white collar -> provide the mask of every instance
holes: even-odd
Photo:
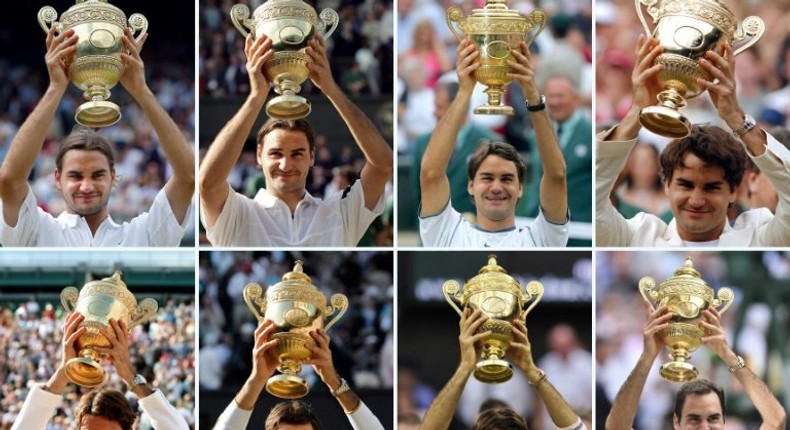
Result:
[[[279,198],[268,192],[265,188],[261,188],[257,193],[253,200],[259,204],[266,208],[273,208],[277,205],[287,208],[287,205]],[[297,207],[302,204],[308,205],[309,204],[318,204],[319,200],[312,196],[305,188],[304,195],[297,205]]]

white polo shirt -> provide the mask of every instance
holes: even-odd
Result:
[[[56,218],[38,207],[35,195],[29,186],[28,192],[20,209],[17,225],[13,227],[8,226],[3,217],[0,227],[0,244],[5,247],[27,247],[31,246],[46,247],[152,247],[179,246],[189,220],[189,215],[185,216],[183,224],[179,224],[171,208],[164,189],[158,192],[149,211],[141,214],[131,220],[120,225],[116,223],[108,216],[93,235],[87,223],[82,216],[63,212]]]
[[[569,236],[568,221],[563,224],[555,224],[548,221],[543,215],[542,210],[530,225],[523,227],[514,226],[504,230],[492,232],[484,230],[466,220],[460,213],[456,211],[449,200],[443,211],[435,215],[420,218],[420,234],[424,247],[431,247],[513,248],[540,247],[563,247],[567,245]]]
[[[385,206],[383,192],[373,211],[366,208],[362,182],[358,180],[351,187],[341,194],[323,200],[312,197],[307,191],[292,215],[286,203],[270,194],[264,189],[259,190],[254,200],[231,190],[218,217],[214,226],[206,229],[207,237],[213,246],[355,246],[362,237],[373,220],[383,212]]]

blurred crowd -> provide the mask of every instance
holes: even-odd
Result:
[[[293,270],[295,260],[304,260],[304,271],[327,298],[336,293],[346,294],[349,301],[348,312],[328,331],[335,367],[356,388],[393,388],[393,264],[391,252],[315,252],[293,253],[276,251],[272,252],[215,252],[201,253],[199,278],[200,282],[200,362],[213,364],[200,367],[200,390],[234,390],[242,385],[250,374],[254,332],[258,323],[243,299],[243,288],[250,282],[258,283],[265,290],[281,281],[284,274]],[[314,389],[322,390],[323,386],[311,366],[303,366],[301,374]]]
[[[739,102],[744,111],[754,117],[762,128],[768,131],[786,146],[790,147],[790,43],[790,9],[781,2],[762,1],[754,2],[729,2],[725,2],[740,23],[746,16],[757,15],[765,21],[767,31],[757,43],[737,55],[735,72]],[[621,0],[603,0],[595,3],[597,62],[595,66],[596,86],[596,125],[599,132],[607,129],[622,119],[631,105],[631,73],[635,59],[635,41],[638,35],[645,32],[632,2]],[[615,206],[628,219],[641,211],[656,215],[668,222],[672,217],[659,174],[658,155],[670,140],[642,129],[638,144],[632,153],[612,196]],[[738,204],[732,207],[729,215],[731,222],[743,211],[763,207],[776,211],[776,195],[762,195],[773,191],[773,187],[759,173],[754,166],[749,166],[742,185],[738,191]],[[688,105],[680,111],[693,123],[708,123],[729,128],[720,120],[707,92],[688,100]],[[653,29],[652,18],[643,10],[646,21]],[[741,46],[744,42],[734,42],[734,48]]]
[[[637,288],[640,278],[647,276],[654,278],[657,286],[683,266],[686,257],[692,256],[694,267],[715,292],[726,285],[736,291],[733,303],[722,316],[722,325],[727,332],[729,345],[743,357],[748,367],[765,382],[787,409],[790,404],[790,385],[786,376],[790,370],[787,359],[790,350],[787,341],[788,287],[790,280],[790,252],[771,251],[767,252],[729,252],[725,253],[675,252],[599,252],[597,256],[597,280],[596,345],[597,423],[602,427],[615,395],[636,363],[643,348],[643,328],[647,320],[647,308]],[[700,371],[700,375],[723,387],[727,398],[727,429],[757,428],[760,420],[742,387],[728,371],[728,366],[703,345],[692,353],[691,363]],[[659,375],[659,366],[668,360],[668,354],[661,353],[648,377],[634,427],[647,430],[671,429],[674,396],[680,385],[662,379]]]
[[[101,130],[101,134],[109,139],[115,149],[117,182],[113,189],[108,208],[114,221],[122,223],[147,210],[171,173],[152,126],[139,107],[119,84],[111,90],[112,94],[109,100],[119,105],[123,118],[115,125]],[[195,112],[193,48],[176,46],[163,39],[165,33],[152,34],[141,53],[145,66],[148,85],[160,103],[180,128],[188,143],[194,147],[195,137]],[[12,63],[0,57],[0,111],[0,163],[4,157],[18,129],[42,96],[49,83],[44,60],[45,52],[42,39],[39,59],[25,63]],[[47,139],[31,173],[29,180],[42,208],[57,217],[65,209],[65,204],[54,184],[55,158],[59,143],[75,126],[74,114],[77,107],[85,101],[81,91],[71,84],[57,111],[55,119],[50,125]],[[183,242],[194,242],[192,228],[188,228]]]
[[[350,95],[370,94],[376,96],[391,93],[393,71],[392,67],[393,45],[393,13],[391,0],[340,1],[336,0],[307,1],[318,13],[327,7],[335,10],[341,19],[337,27],[327,40],[328,52],[335,81]],[[249,81],[246,75],[244,49],[245,39],[230,20],[230,10],[236,4],[246,4],[252,13],[264,1],[256,0],[200,0],[199,71],[200,75],[199,92],[201,97],[221,97],[245,95],[249,93]],[[308,79],[302,86],[302,94],[314,93],[318,91]]]
[[[26,302],[16,304],[0,303],[0,410],[5,411],[0,418],[0,430],[10,429],[33,383],[45,383],[55,371],[61,360],[62,325],[66,312],[61,306],[32,299]],[[194,345],[195,331],[194,303],[192,297],[172,297],[164,303],[160,300],[160,309],[156,317],[149,322],[133,328],[130,353],[136,372],[142,374],[154,388],[158,388],[194,429],[195,393]],[[88,390],[72,383],[67,386],[63,399],[47,430],[68,430],[76,428],[73,414],[81,396]],[[125,393],[135,411],[139,412],[136,395],[126,389],[125,383],[118,377],[112,364],[104,363],[104,368],[110,378],[102,388],[114,389]],[[135,430],[154,430],[144,414],[136,425]]]

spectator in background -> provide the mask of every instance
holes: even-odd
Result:
[[[410,49],[400,56],[399,61],[399,69],[404,67],[406,62],[412,62],[419,65],[421,69],[425,74],[425,87],[432,89],[436,86],[437,81],[442,74],[451,70],[452,65],[446,51],[444,43],[439,39],[433,26],[429,20],[426,19],[419,22],[414,28],[413,43]]]
[[[668,201],[663,191],[663,185],[659,169],[659,152],[655,145],[647,143],[638,143],[632,151],[624,172],[623,186],[617,191],[617,196],[621,204],[626,204],[637,208],[642,211],[656,215],[668,221],[672,219]],[[665,219],[668,211],[669,218]]]

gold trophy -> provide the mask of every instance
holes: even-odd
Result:
[[[59,34],[72,28],[79,38],[75,57],[68,66],[69,79],[83,91],[86,102],[79,106],[75,114],[75,120],[81,125],[92,128],[105,127],[115,124],[121,117],[119,105],[107,100],[110,96],[110,91],[118,82],[125,69],[120,55],[124,49],[122,39],[127,22],[124,12],[103,0],[77,0],[76,4],[63,13],[57,22],[58,14],[51,6],[42,7],[38,13],[38,22],[46,33],[54,26]],[[148,31],[148,21],[144,16],[136,13],[130,16],[128,22],[137,41]]]
[[[658,289],[655,288],[655,281],[649,277],[643,277],[639,282],[639,290],[644,298],[659,306],[666,305],[673,316],[664,335],[664,342],[672,360],[661,366],[660,374],[664,379],[674,382],[686,382],[697,378],[699,372],[693,365],[687,362],[692,352],[700,346],[705,331],[697,324],[703,313],[709,306],[717,309],[722,315],[733,302],[734,294],[732,289],[725,287],[720,288],[715,299],[712,290],[701,277],[699,272],[693,268],[693,261],[689,256],[686,260],[684,267],[677,270],[673,276],[661,283]]]
[[[304,344],[316,344],[308,333],[316,329],[323,328],[328,331],[344,314],[348,307],[348,298],[342,294],[333,294],[329,305],[325,296],[316,286],[312,285],[310,277],[303,273],[302,261],[296,261],[293,271],[285,274],[280,282],[266,290],[265,295],[260,285],[253,283],[246,285],[243,291],[244,300],[259,322],[267,319],[273,322],[276,327],[271,339],[279,339],[273,350],[279,361],[277,368],[281,373],[268,379],[266,386],[267,391],[277,397],[288,399],[300,398],[308,394],[309,388],[305,380],[298,375],[303,362],[311,357],[312,353]],[[325,319],[337,312],[336,316],[324,325]]]
[[[695,82],[696,77],[711,81],[711,76],[699,65],[698,60],[704,57],[706,51],[713,51],[723,55],[723,46],[725,42],[732,44],[747,40],[732,52],[736,55],[758,42],[765,30],[765,24],[761,18],[754,16],[747,17],[743,22],[741,30],[737,30],[737,20],[731,11],[719,0],[635,0],[635,7],[646,34],[658,39],[664,51],[654,62],[663,66],[657,77],[663,90],[657,96],[659,104],[642,109],[640,116],[640,123],[651,132],[670,138],[680,138],[688,135],[691,129],[691,122],[677,110],[686,105],[686,100],[702,93],[704,89]],[[643,14],[642,4],[653,19],[656,28],[651,32]]]
[[[263,33],[272,40],[273,57],[264,64],[263,71],[267,79],[272,82],[277,95],[265,105],[267,116],[280,119],[298,119],[307,116],[311,110],[310,102],[297,94],[301,90],[301,85],[309,76],[307,65],[313,61],[305,52],[308,43],[317,32],[325,32],[322,37],[327,38],[335,31],[339,21],[338,13],[331,9],[325,9],[318,15],[313,7],[300,0],[269,0],[254,10],[251,19],[249,8],[243,4],[237,4],[233,6],[230,13],[233,24],[245,38],[251,32],[255,38]]]
[[[155,299],[147,298],[138,303],[121,278],[121,271],[116,271],[112,277],[89,282],[79,291],[74,287],[67,287],[61,291],[61,301],[64,308],[70,312],[77,311],[85,317],[80,327],[87,327],[87,332],[78,338],[75,344],[78,357],[69,360],[65,367],[66,375],[70,381],[85,387],[98,387],[105,381],[105,371],[99,363],[100,358],[105,358],[102,354],[92,348],[97,347],[109,347],[110,343],[99,331],[100,326],[112,330],[108,320],[113,319],[124,322],[129,330],[155,316],[158,310],[158,305]]]
[[[536,281],[529,282],[524,293],[520,283],[509,275],[497,262],[495,255],[490,255],[486,266],[480,269],[479,273],[464,284],[463,293],[459,292],[459,283],[453,280],[446,281],[442,288],[447,301],[459,315],[463,315],[462,311],[452,298],[459,302],[462,308],[480,309],[489,319],[479,327],[478,332],[491,331],[491,335],[481,341],[481,350],[482,360],[477,363],[474,373],[475,378],[484,383],[500,383],[509,380],[513,374],[512,365],[503,359],[513,337],[511,329],[513,319],[520,319],[526,322],[526,317],[542,298],[544,291],[543,285]]]
[[[516,61],[510,49],[519,49],[520,42],[529,36],[526,41],[529,46],[546,26],[546,15],[544,11],[535,8],[528,17],[521,16],[517,11],[509,9],[503,0],[487,0],[484,9],[474,9],[471,15],[465,19],[462,9],[456,5],[447,9],[446,15],[447,25],[460,43],[463,38],[452,24],[457,23],[461,33],[470,38],[477,48],[479,55],[478,60],[481,65],[474,73],[474,78],[487,87],[484,91],[488,97],[487,104],[475,107],[474,114],[514,115],[514,109],[501,101],[505,86],[513,80],[506,75],[510,70],[506,61]]]

